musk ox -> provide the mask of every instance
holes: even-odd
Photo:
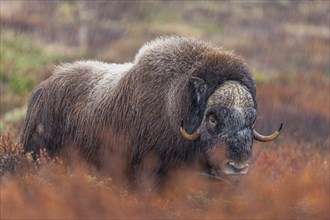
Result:
[[[151,174],[162,183],[170,171],[181,166],[190,166],[197,157],[206,173],[222,178],[226,176],[244,174],[249,170],[253,139],[260,141],[270,141],[278,137],[280,129],[270,136],[261,136],[253,128],[257,115],[256,84],[244,61],[232,52],[211,43],[193,39],[172,36],[160,38],[144,45],[137,54],[133,62],[122,64],[111,64],[95,61],[79,61],[57,67],[52,76],[37,87],[31,97],[21,141],[26,152],[32,152],[35,157],[39,156],[40,149],[45,148],[50,156],[58,155],[68,149],[76,149],[83,158],[99,168],[112,163],[111,167],[125,166],[125,173],[133,183],[146,167],[145,162],[151,154],[155,162]],[[118,163],[111,155],[119,152],[124,163]]]

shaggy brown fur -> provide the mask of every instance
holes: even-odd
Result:
[[[214,91],[225,82],[230,80],[236,81],[245,87],[253,97],[254,110],[256,106],[255,96],[256,92],[255,83],[243,60],[231,52],[212,44],[188,38],[172,37],[158,39],[142,47],[132,63],[122,64],[108,64],[95,61],[80,61],[58,67],[50,78],[41,83],[31,96],[22,137],[22,141],[26,152],[34,152],[36,156],[41,148],[45,148],[50,155],[56,155],[69,148],[77,149],[85,159],[99,167],[112,163],[112,155],[119,152],[125,157],[123,166],[128,176],[132,179],[143,170],[144,164],[148,157],[158,163],[152,168],[152,172],[161,178],[167,174],[170,169],[177,167],[181,164],[187,164],[208,145],[215,145],[204,140],[188,141],[181,136],[179,130],[181,124],[188,133],[194,132],[202,123],[207,105],[207,100]],[[120,165],[112,164],[111,167]]]

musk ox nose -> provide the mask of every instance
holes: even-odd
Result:
[[[227,175],[239,175],[246,174],[248,172],[250,165],[250,161],[239,162],[233,161],[226,161],[221,167],[222,172]]]

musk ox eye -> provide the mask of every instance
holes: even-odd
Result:
[[[216,126],[217,122],[216,118],[214,114],[210,114],[209,116],[208,114],[208,120],[209,122],[212,126]]]

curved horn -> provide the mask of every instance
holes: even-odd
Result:
[[[192,134],[188,134],[183,127],[183,121],[181,121],[180,132],[182,136],[186,139],[190,141],[193,141],[198,139],[200,135],[199,133],[199,129],[198,129]]]
[[[183,127],[181,125],[180,130],[180,132],[182,136],[186,139],[190,141],[193,141],[198,139],[200,135],[199,133],[199,129],[196,130],[193,134],[189,134],[185,131]]]
[[[280,130],[282,129],[283,123],[281,123],[280,127],[277,131],[272,134],[268,136],[264,136],[260,134],[253,129],[253,135],[255,140],[262,142],[267,142],[275,140],[280,134]]]

